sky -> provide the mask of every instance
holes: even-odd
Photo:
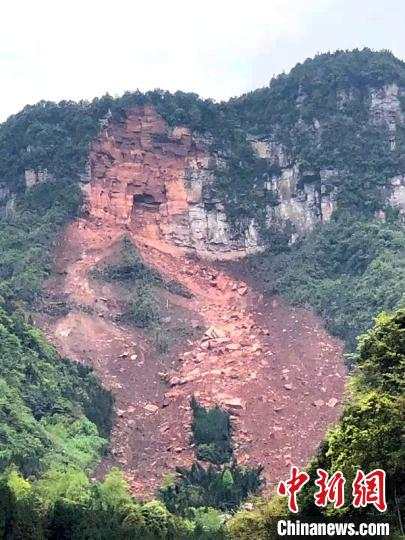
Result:
[[[36,0],[13,0],[2,5],[0,19],[0,121],[17,112],[24,106],[41,100],[88,99],[105,94],[119,95],[128,90],[146,90],[158,88],[196,92],[202,96],[222,100],[268,84],[273,75],[288,71],[297,63],[320,52],[367,47],[374,49],[389,49],[401,59],[405,59],[405,0],[399,0],[262,0],[206,0],[202,2],[179,0]]]

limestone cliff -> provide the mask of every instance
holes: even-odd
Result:
[[[293,226],[292,240],[313,228],[315,224],[329,220],[333,212],[337,207],[338,192],[342,177],[346,174],[347,169],[329,168],[309,168],[291,155],[282,143],[275,140],[270,126],[268,136],[251,140],[255,154],[267,162],[270,174],[264,174],[264,188],[274,194],[275,204],[267,206],[267,226],[288,223]],[[399,132],[404,129],[405,116],[401,103],[405,96],[405,88],[393,83],[377,88],[371,87],[363,90],[362,100],[367,103],[369,124],[386,131],[389,145],[393,154],[398,147]],[[386,179],[385,187],[386,203],[398,210],[400,214],[405,214],[405,174],[399,174]],[[337,108],[350,107],[352,102],[360,97],[353,92],[337,92]],[[322,133],[328,127],[325,122],[315,119],[311,128],[315,138],[321,139]],[[297,109],[300,111],[308,96],[300,92],[297,98]],[[303,132],[309,129],[301,117],[297,120]],[[381,211],[379,217],[386,215]]]
[[[170,127],[152,105],[130,109],[123,120],[110,118],[103,126],[99,137],[92,143],[87,176],[82,177],[86,200],[86,210],[94,220],[105,221],[140,230],[145,236],[163,239],[203,257],[221,259],[234,258],[264,250],[263,227],[255,218],[234,223],[228,219],[224,201],[219,198],[215,188],[217,170],[227,168],[227,157],[215,152],[208,136],[203,136],[181,126]],[[257,159],[261,161],[264,172],[253,180],[257,189],[268,193],[272,202],[266,205],[264,228],[275,229],[290,225],[291,241],[313,228],[315,224],[329,220],[337,204],[337,186],[344,171],[327,168],[316,170],[306,169],[290,156],[282,144],[268,139],[250,137],[250,143]],[[404,120],[399,101],[401,91],[395,84],[379,90],[370,90],[370,121],[388,128],[391,146],[394,150],[397,126],[402,125]],[[387,195],[389,203],[404,210],[403,176],[399,175],[387,181]],[[318,123],[316,129],[322,129],[322,124]]]
[[[301,170],[297,163],[289,160],[281,145],[270,141],[262,140],[253,140],[252,145],[257,155],[268,163],[269,170],[274,164],[278,169],[277,173],[265,174],[264,181],[264,189],[274,194],[275,203],[267,206],[267,227],[289,223],[293,227],[292,239],[312,229],[316,223],[329,220],[335,207],[335,195],[331,187],[333,180],[338,181],[339,172],[332,169],[322,169],[318,172]]]
[[[370,89],[370,114],[372,121],[378,124],[388,127],[391,149],[396,149],[397,131],[397,126],[403,124],[405,116],[401,106],[401,101],[405,96],[405,88],[401,88],[395,83],[391,83],[379,89]]]
[[[405,138],[405,71],[403,63],[388,53],[375,53],[365,50],[321,55],[296,66],[289,75],[276,78],[269,86],[223,104],[204,101],[192,94],[161,92],[129,93],[119,98],[104,97],[93,102],[48,104],[49,111],[43,116],[44,105],[30,107],[0,127],[0,215],[13,211],[13,198],[44,183],[80,181],[85,197],[85,210],[94,221],[142,230],[144,235],[169,242],[201,257],[223,259],[240,257],[264,250],[280,230],[290,243],[330,217],[343,201],[349,212],[361,206],[360,213],[385,218],[387,203],[405,214],[404,156]],[[30,125],[40,125],[33,136]]]
[[[145,236],[160,238],[204,257],[221,259],[234,258],[261,251],[266,245],[265,231],[287,228],[292,242],[317,224],[329,220],[337,205],[339,186],[346,171],[342,169],[306,165],[273,136],[270,129],[268,137],[247,136],[261,172],[249,178],[253,195],[264,199],[264,220],[257,217],[229,220],[225,199],[216,188],[218,172],[226,170],[233,150],[218,151],[209,132],[203,135],[183,126],[170,126],[152,105],[147,105],[128,110],[124,119],[118,120],[111,117],[104,123],[99,137],[93,143],[90,152],[88,182],[85,186],[88,214],[96,220],[106,220],[132,228],[143,229]],[[368,88],[361,100],[367,104],[369,115],[368,122],[385,132],[392,152],[396,149],[399,127],[403,127],[404,117],[400,103],[405,91],[395,83],[378,88]],[[404,211],[403,174],[386,179],[386,198],[388,203]],[[347,107],[359,97],[354,92],[337,95],[337,107]],[[315,138],[320,137],[328,126],[323,119],[315,121],[311,128]],[[297,106],[300,115],[306,99],[305,93],[300,93]]]
[[[122,122],[111,120],[91,146],[88,183],[83,185],[86,195],[86,210],[91,218],[100,222],[108,222],[136,229],[149,238],[160,238],[205,257],[232,258],[254,252],[260,248],[255,228],[248,225],[242,234],[236,234],[228,223],[223,203],[206,197],[207,187],[215,182],[214,170],[219,164],[219,158],[209,153],[207,141],[183,127],[170,128],[152,106],[133,108]]]

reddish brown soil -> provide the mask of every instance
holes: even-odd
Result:
[[[67,299],[70,312],[60,317],[42,316],[40,322],[48,335],[62,353],[78,361],[91,364],[115,396],[117,415],[109,453],[96,472],[100,475],[113,465],[119,465],[125,472],[136,496],[152,496],[165,475],[179,465],[191,463],[194,449],[190,445],[190,397],[194,394],[204,404],[219,403],[233,413],[235,452],[240,463],[264,464],[268,487],[285,476],[291,464],[304,465],[313,454],[328,428],[339,416],[345,376],[341,344],[326,333],[320,321],[309,312],[291,307],[278,298],[267,299],[244,282],[236,278],[223,265],[220,270],[207,263],[189,258],[179,250],[154,238],[144,238],[140,229],[129,230],[117,225],[101,226],[87,220],[78,220],[68,227],[60,244],[57,260],[58,274],[46,287],[55,299]],[[194,293],[190,300],[167,294],[168,305],[173,314],[203,325],[208,334],[195,340],[178,339],[168,355],[159,355],[144,332],[115,322],[122,303],[113,286],[93,283],[88,271],[111,252],[113,245],[125,234],[130,235],[144,259],[168,278],[175,279]]]

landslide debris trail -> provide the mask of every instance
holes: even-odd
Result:
[[[311,313],[289,307],[278,298],[267,299],[224,266],[219,267],[186,255],[185,249],[209,256],[213,250],[230,259],[246,254],[247,250],[228,242],[218,215],[214,221],[206,212],[202,186],[213,181],[213,159],[205,143],[184,127],[169,127],[153,108],[145,106],[130,110],[124,119],[108,122],[91,146],[89,158],[89,176],[86,185],[86,218],[77,220],[66,228],[57,253],[56,276],[46,285],[51,305],[66,305],[67,309],[41,315],[39,322],[62,354],[93,366],[115,397],[117,414],[109,453],[95,474],[101,475],[113,464],[123,467],[135,495],[152,496],[166,474],[173,471],[176,465],[188,465],[194,457],[190,441],[190,398],[193,394],[205,405],[217,403],[229,410],[233,417],[236,456],[240,463],[263,464],[269,485],[286,475],[291,463],[303,466],[321,441],[328,426],[338,418],[344,383],[344,370],[341,345],[325,332],[320,322]],[[159,355],[145,333],[122,322],[123,298],[116,286],[91,279],[90,272],[100,261],[113,255],[117,243],[124,235],[130,238],[143,258],[165,278],[173,279],[191,291],[193,297],[188,299],[165,292],[171,315],[202,327],[204,336],[178,338],[167,355]]]
[[[263,464],[269,487],[288,473],[291,464],[304,465],[315,451],[329,425],[339,418],[345,375],[341,344],[326,333],[320,321],[307,311],[290,307],[278,298],[267,299],[222,267],[186,256],[181,250],[152,237],[143,236],[145,229],[100,224],[90,220],[79,219],[68,227],[60,244],[57,262],[58,275],[48,283],[48,291],[56,298],[65,299],[69,312],[60,316],[43,316],[39,322],[62,353],[93,366],[115,397],[117,414],[109,453],[96,472],[100,474],[115,464],[123,468],[136,495],[148,497],[153,495],[167,473],[173,471],[174,466],[192,463],[193,451],[190,442],[190,398],[193,394],[205,405],[220,404],[232,414],[236,457],[241,464]],[[120,304],[114,289],[107,284],[98,290],[89,278],[90,269],[109,254],[114,245],[124,234],[130,237],[144,259],[164,276],[180,283],[192,292],[192,299],[171,298],[204,324],[205,334],[194,341],[188,340],[164,357],[159,357],[142,332],[116,322]]]

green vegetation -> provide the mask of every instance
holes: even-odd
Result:
[[[268,292],[282,294],[294,303],[305,306],[313,307],[324,320],[329,331],[344,340],[349,350],[355,348],[356,336],[368,328],[373,317],[382,310],[391,310],[405,304],[405,238],[403,226],[395,219],[386,223],[376,220],[368,220],[340,212],[330,222],[320,226],[292,246],[277,254],[270,252],[264,256],[257,257],[251,262],[252,268],[265,283]]]
[[[376,126],[370,120],[370,88],[378,88],[393,82],[403,85],[405,81],[405,65],[387,52],[377,53],[366,50],[325,54],[296,66],[289,75],[282,75],[272,81],[269,87],[253,92],[228,104],[247,130],[256,136],[281,143],[289,160],[297,165],[303,174],[309,174],[323,192],[334,192],[337,206],[330,222],[316,228],[292,246],[287,245],[288,236],[282,231],[268,231],[270,252],[254,261],[253,266],[264,281],[269,292],[282,294],[295,304],[312,307],[323,318],[329,331],[344,340],[349,350],[354,350],[357,336],[368,328],[373,317],[382,310],[392,310],[404,304],[405,278],[405,238],[403,225],[392,208],[387,207],[388,180],[403,171],[405,148],[400,126],[396,149],[390,150],[388,134],[383,126]],[[339,170],[338,179],[320,180],[320,170]],[[384,223],[374,217],[376,210],[385,210],[388,222]]]
[[[198,459],[208,461],[215,464],[222,464],[230,461],[232,457],[233,453],[231,441],[231,424],[229,414],[218,406],[210,409],[206,409],[199,404],[193,396],[191,402],[191,406],[193,414],[192,428],[193,434],[193,441],[197,447],[196,454]]]
[[[58,233],[64,224],[71,220],[77,214],[81,200],[79,188],[70,182],[43,184],[29,191],[24,195],[17,199],[14,210],[7,216],[0,218],[0,250],[1,254],[0,265],[0,295],[9,300],[16,300],[31,304],[39,299],[43,280],[50,275],[52,264],[52,253],[56,246]]]
[[[142,282],[138,284],[137,288],[132,291],[128,306],[128,319],[137,326],[143,328],[152,328],[158,324],[159,324],[161,318],[158,304],[154,296],[152,288],[148,283]]]
[[[176,468],[176,476],[170,478],[160,490],[159,497],[171,512],[188,517],[195,515],[196,509],[209,507],[224,511],[235,510],[246,498],[259,492],[263,484],[262,472],[264,467],[243,467],[238,465],[234,459],[231,436],[231,425],[229,414],[217,406],[209,409],[204,409],[193,396],[191,404],[193,415],[192,429],[193,433],[193,441],[196,446],[196,459],[212,462],[207,466],[203,466],[197,461],[189,469],[181,467]]]
[[[0,178],[9,184],[14,191],[22,191],[24,185],[23,181],[25,169],[46,170],[59,180],[72,179],[84,171],[90,141],[95,137],[99,129],[98,119],[104,116],[108,110],[108,101],[102,100],[95,101],[93,109],[85,102],[76,103],[64,101],[58,104],[43,101],[33,106],[27,106],[23,110],[0,125]]]
[[[0,220],[0,345],[0,471],[12,464],[17,465],[24,475],[39,475],[53,466],[62,467],[73,466],[86,471],[98,460],[106,445],[112,422],[112,397],[100,385],[89,368],[59,357],[55,350],[47,343],[39,331],[25,322],[30,317],[24,313],[28,307],[34,310],[40,301],[43,280],[49,276],[52,268],[52,253],[56,246],[58,233],[61,227],[76,215],[80,204],[79,187],[67,181],[38,186],[17,198],[13,211]]]
[[[118,262],[110,264],[106,263],[102,263],[99,267],[93,270],[93,276],[110,281],[137,282],[137,280],[149,283],[160,284],[162,281],[160,275],[154,270],[149,267],[142,261],[129,238],[124,237],[121,243],[117,254]]]
[[[177,476],[174,482],[160,490],[160,497],[170,511],[177,514],[190,516],[190,508],[211,507],[226,511],[234,510],[248,497],[259,492],[263,483],[261,476],[263,467],[250,468],[240,466],[235,463],[220,468],[210,465],[206,468],[197,462],[189,469],[177,467]]]
[[[130,240],[126,236],[119,245],[117,252],[112,255],[114,262],[104,261],[92,271],[93,278],[118,283],[125,288],[125,313],[121,316],[123,320],[148,331],[159,351],[163,353],[169,349],[170,343],[169,332],[162,327],[163,318],[163,308],[160,293],[162,289],[187,298],[191,298],[191,293],[184,287],[175,281],[164,279],[158,272],[147,265],[142,261]]]
[[[60,358],[55,351],[44,339],[39,331],[27,325],[15,315],[10,316],[0,307],[0,471],[14,463],[26,475],[38,474],[49,469],[50,466],[75,466],[81,469],[86,469],[96,461],[105,445],[111,426],[111,412],[112,402],[110,394],[102,389],[89,368]]]
[[[378,468],[385,470],[387,475],[386,482],[388,511],[381,516],[372,506],[356,510],[349,505],[337,513],[346,518],[375,520],[380,516],[380,520],[389,521],[398,528],[398,516],[405,493],[404,489],[405,451],[402,441],[404,422],[405,342],[405,309],[390,315],[383,313],[377,317],[374,327],[360,338],[358,347],[353,359],[357,367],[350,380],[349,389],[350,399],[346,405],[340,423],[329,432],[318,456],[309,467],[309,471],[313,476],[318,466],[332,473],[340,469],[346,477],[348,489],[347,496],[350,501],[349,489],[358,468],[366,472]],[[308,500],[304,499],[303,512],[319,513]],[[326,515],[334,515],[333,511],[329,508]]]
[[[93,271],[93,277],[110,281],[124,282],[130,285],[135,284],[138,288],[142,288],[142,285],[159,287],[164,289],[173,294],[177,294],[186,298],[191,298],[191,293],[179,283],[173,280],[166,280],[155,270],[150,267],[142,261],[130,239],[126,237],[124,237],[119,247],[119,251],[117,254],[118,262],[111,264],[103,263]]]
[[[169,513],[162,503],[155,501],[142,504],[137,502],[131,497],[126,483],[119,471],[113,470],[108,474],[103,482],[91,484],[83,472],[69,469],[63,472],[53,471],[37,482],[29,482],[24,479],[14,470],[9,471],[0,478],[0,537],[10,539],[37,540],[41,539],[76,540],[125,540],[129,539],[158,540],[221,540],[224,529],[220,516],[213,510],[202,510],[196,513],[194,520],[183,519]]]
[[[78,178],[84,171],[90,145],[108,115],[121,120],[130,107],[152,104],[171,126],[184,124],[207,138],[211,152],[223,161],[216,172],[216,180],[203,196],[221,199],[235,226],[253,218],[263,225],[266,206],[279,204],[274,195],[262,188],[265,180],[280,175],[279,165],[254,157],[250,137],[281,143],[287,159],[324,192],[333,192],[338,206],[331,220],[288,247],[289,231],[277,229],[266,232],[272,250],[250,263],[270,293],[281,293],[295,303],[312,307],[323,317],[330,331],[345,340],[349,350],[355,349],[356,335],[367,330],[373,317],[382,310],[391,311],[404,305],[405,275],[405,246],[403,226],[387,202],[390,178],[404,171],[405,128],[397,126],[396,147],[391,149],[387,129],[370,122],[370,90],[394,82],[405,85],[405,65],[389,53],[366,50],[319,55],[271,81],[270,86],[220,105],[183,92],[128,93],[117,99],[108,96],[88,102],[43,102],[26,108],[0,125],[0,178],[16,198],[0,222],[0,534],[7,539],[213,539],[275,539],[277,519],[289,515],[283,498],[254,502],[254,511],[241,510],[230,516],[248,496],[260,492],[262,468],[242,468],[233,461],[232,427],[227,413],[218,408],[206,410],[193,400],[193,436],[197,459],[212,462],[204,466],[197,462],[188,469],[183,468],[159,490],[160,500],[142,504],[133,499],[120,472],[112,470],[102,482],[93,482],[87,476],[106,446],[111,426],[112,400],[88,368],[59,357],[23,312],[39,306],[43,281],[51,274],[52,256],[62,227],[77,215],[81,201]],[[387,472],[388,514],[379,515],[370,507],[356,511],[348,505],[339,511],[315,508],[311,488],[300,496],[300,520],[388,521],[399,532],[399,512],[404,503],[403,394],[405,347],[405,313],[402,308],[391,315],[381,314],[373,327],[360,340],[356,353],[349,358],[354,369],[341,422],[332,428],[308,469],[313,479],[317,467],[346,473],[348,487],[357,467],[367,471],[379,467]],[[190,293],[174,282],[168,282],[142,262],[130,243],[124,239],[118,263],[100,266],[93,277],[117,283],[128,290],[127,319],[149,331],[161,351],[169,347],[161,326],[162,318],[159,289],[186,296]],[[55,177],[55,181],[24,192],[24,170],[46,170]],[[321,180],[321,170],[339,171],[329,180]],[[378,210],[385,210],[386,223],[374,218]]]
[[[282,143],[290,160],[319,180],[319,169],[339,169],[339,184],[323,185],[324,191],[336,189],[340,206],[370,213],[384,206],[388,178],[402,171],[405,135],[399,127],[397,148],[391,152],[387,130],[370,122],[369,107],[370,103],[369,90],[394,82],[405,84],[405,64],[388,52],[375,52],[365,49],[323,54],[296,66],[288,75],[283,74],[272,80],[269,86],[225,103],[216,104],[210,100],[202,100],[196,94],[180,92],[172,93],[161,90],[127,93],[118,99],[107,95],[89,102],[43,102],[25,108],[0,126],[0,178],[11,186],[13,191],[22,189],[24,169],[47,170],[59,179],[74,179],[84,172],[91,140],[97,135],[107,116],[122,120],[129,108],[152,104],[171,126],[185,125],[207,137],[212,152],[227,162],[217,170],[217,179],[206,194],[219,197],[236,226],[253,218],[264,224],[266,205],[276,204],[271,193],[263,190],[264,179],[278,173],[277,165],[255,157],[250,142],[250,135]]]
[[[159,274],[144,263],[139,256],[129,239],[125,237],[120,246],[117,255],[118,263],[109,264],[104,262],[92,271],[93,278],[122,283],[126,286],[126,294],[128,297],[126,311],[123,318],[138,327],[153,330],[159,326],[161,318],[159,303],[154,292],[153,286],[162,285],[162,280]]]
[[[256,136],[282,144],[291,162],[296,163],[302,172],[308,172],[319,182],[319,170],[324,169],[340,171],[338,184],[324,185],[324,190],[336,189],[339,207],[370,214],[384,206],[388,179],[403,171],[404,141],[400,135],[396,150],[391,152],[387,130],[382,126],[375,126],[370,120],[370,101],[369,90],[392,83],[405,84],[405,64],[388,52],[374,52],[368,49],[321,54],[298,65],[287,75],[283,74],[272,80],[268,88],[263,88],[231,101],[229,106],[237,123]]]

